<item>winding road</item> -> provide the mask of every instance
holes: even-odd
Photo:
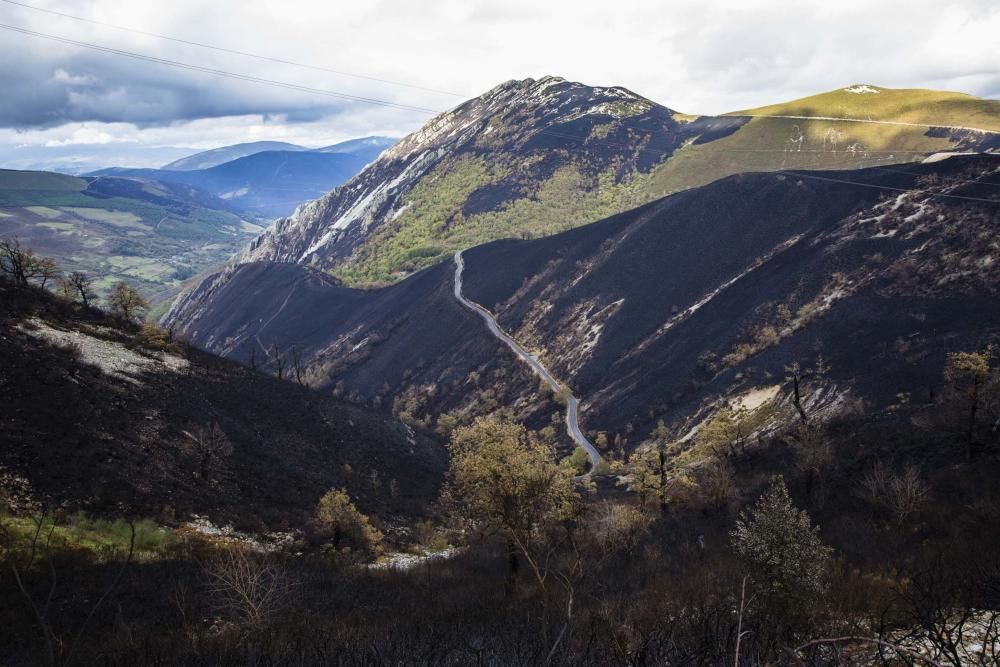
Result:
[[[454,256],[455,267],[454,284],[454,296],[463,305],[481,316],[492,334],[503,342],[523,361],[528,364],[537,375],[557,393],[562,393],[567,397],[566,412],[566,426],[571,439],[586,451],[592,467],[585,476],[590,476],[603,459],[595,446],[585,437],[579,425],[579,400],[570,394],[567,387],[558,382],[537,358],[501,329],[492,313],[482,306],[466,298],[462,292],[462,276],[464,269],[464,260],[461,251],[457,251]]]

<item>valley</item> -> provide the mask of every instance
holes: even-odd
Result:
[[[1000,12],[972,0],[938,6],[841,3],[822,7],[722,0],[664,6],[545,3],[179,3],[161,8],[0,0],[5,96],[0,108],[0,167],[0,202],[0,666],[484,666],[981,667],[1000,665],[1000,107],[995,48]]]

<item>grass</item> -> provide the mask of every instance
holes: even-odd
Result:
[[[852,169],[919,160],[927,154],[954,149],[948,139],[927,137],[924,128],[917,127],[774,118],[755,118],[740,130],[726,138],[702,144],[689,144],[653,171],[644,195],[650,199],[706,184],[737,173],[786,169]]]
[[[92,517],[81,511],[67,516],[50,513],[41,518],[40,543],[48,543],[50,550],[89,552],[98,561],[112,560],[117,556],[127,554],[131,535],[131,529],[128,522],[123,518],[107,519]],[[148,519],[141,519],[134,522],[135,532],[135,549],[134,558],[138,560],[155,560],[165,556],[177,542],[174,532]],[[12,542],[6,548],[12,551],[27,552],[38,528],[38,517],[16,517],[0,515],[0,523],[9,533]]]
[[[102,222],[117,226],[130,227],[140,229],[146,227],[142,223],[142,218],[133,212],[89,207],[64,207],[63,210],[70,212],[80,217],[99,222]]]
[[[443,164],[417,184],[404,199],[405,211],[398,219],[381,227],[369,242],[359,248],[346,264],[336,270],[336,276],[349,285],[362,286],[397,280],[413,272],[445,260],[456,251],[500,238],[546,236],[599,220],[644,202],[640,193],[644,187],[642,176],[616,184],[611,169],[595,177],[585,176],[581,167],[571,164],[556,170],[551,177],[539,184],[533,194],[513,199],[504,209],[465,216],[461,210],[471,194],[480,187],[496,183],[508,176],[511,168],[487,164],[482,158],[465,158],[451,164]]]
[[[24,209],[38,216],[46,218],[58,218],[62,216],[62,211],[45,206],[39,206],[26,206]]]
[[[1000,101],[982,99],[960,93],[919,89],[892,89],[872,87],[880,92],[864,94],[850,93],[844,88],[788,102],[735,112],[730,115],[795,115],[841,117],[938,125],[947,125],[978,128],[1000,132]]]
[[[44,222],[37,225],[40,227],[51,229],[60,232],[71,232],[77,228],[73,223],[67,222]]]

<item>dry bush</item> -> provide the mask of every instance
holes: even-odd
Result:
[[[601,507],[592,528],[595,541],[603,553],[608,554],[623,552],[627,554],[631,552],[649,530],[651,522],[650,516],[639,507],[635,505],[605,502]]]
[[[264,555],[252,554],[240,549],[228,549],[204,565],[205,586],[215,613],[241,626],[260,627],[275,619],[290,606],[295,588],[294,584],[285,569],[276,559]]]
[[[145,322],[141,327],[135,338],[137,344],[141,347],[148,350],[166,351],[172,348],[169,333],[164,329],[153,323]]]
[[[897,524],[901,524],[909,517],[923,509],[930,497],[930,486],[922,479],[919,469],[913,465],[909,465],[898,473],[890,469],[881,462],[876,462],[865,474],[860,483],[862,497],[871,503],[888,511],[893,517]]]

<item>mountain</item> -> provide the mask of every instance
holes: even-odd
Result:
[[[351,181],[278,223],[274,231],[261,238],[239,261],[269,260],[302,262],[331,272],[352,285],[387,282],[446,258],[456,249],[504,236],[550,233],[595,220],[636,204],[638,176],[646,174],[683,143],[703,135],[718,136],[732,131],[745,121],[739,119],[686,123],[676,121],[674,112],[621,88],[594,88],[552,77],[536,80],[510,81],[436,118],[383,153],[381,157]]]
[[[217,266],[263,228],[230,203],[189,185],[108,177],[76,177],[48,172],[0,170],[0,237],[16,237],[42,255],[54,258],[65,270],[82,270],[95,277],[98,291],[103,292],[118,280],[127,280],[157,302],[174,293],[185,280],[202,271]]]
[[[995,148],[999,134],[946,127],[967,110],[973,123],[982,109],[998,117],[998,102],[961,98],[928,107],[919,125],[892,125],[812,118],[760,117],[746,113],[716,117],[701,117],[678,113],[624,89],[592,87],[552,77],[510,81],[439,116],[392,147],[355,178],[277,224],[235,260],[297,262],[329,272],[347,284],[357,286],[383,285],[448,258],[453,251],[499,238],[543,236],[591,222],[663,196],[745,171],[852,168],[917,161],[938,152]],[[816,110],[827,117],[844,110],[831,102],[851,93],[842,92],[820,97]],[[894,99],[911,99],[914,106],[927,98],[900,90]]]
[[[422,515],[443,472],[443,447],[396,421],[298,385],[292,378],[282,381],[182,345],[149,338],[135,327],[99,311],[81,308],[38,289],[16,289],[0,278],[0,357],[0,395],[5,406],[0,431],[0,469],[4,494],[17,490],[15,505],[33,503],[87,510],[95,513],[120,511],[183,522],[195,514],[221,526],[228,524],[255,531],[286,530],[306,525],[320,497],[333,486],[345,488],[363,511],[384,517]],[[207,430],[214,427],[228,445],[206,461],[194,442]],[[390,496],[371,483],[373,473],[398,490]]]
[[[340,153],[362,155],[370,161],[376,158],[381,152],[395,144],[398,140],[398,138],[379,136],[373,136],[349,140],[321,148],[313,149],[315,152],[330,153]]]
[[[52,146],[12,145],[0,146],[0,167],[16,170],[51,171],[67,174],[79,175],[105,168],[109,165],[118,165],[134,168],[152,168],[171,160],[175,160],[191,154],[193,149],[180,147],[154,147],[125,142],[102,144],[74,144],[62,146]]]
[[[664,198],[598,222],[541,239],[496,241],[465,252],[465,295],[495,312],[503,328],[539,354],[551,370],[581,397],[585,426],[591,431],[617,433],[633,446],[644,440],[661,418],[680,436],[720,399],[754,391],[776,392],[787,400],[786,365],[831,369],[807,390],[817,409],[861,400],[880,415],[932,399],[948,352],[977,349],[997,338],[1000,321],[995,305],[1000,283],[993,245],[1000,194],[1000,157],[973,156],[921,164],[830,172],[791,171],[738,175]],[[360,401],[392,402],[398,413],[430,425],[446,413],[468,415],[505,406],[530,423],[543,425],[557,409],[476,315],[460,305],[453,296],[454,265],[445,261],[381,290],[357,290],[344,287],[305,261],[293,262],[280,260],[232,263],[175,301],[166,321],[199,346],[239,360],[277,343],[302,349],[315,385],[334,387]]]
[[[146,169],[105,169],[92,174],[191,185],[209,192],[252,214],[263,217],[276,217],[287,214],[303,203],[320,197],[361,170],[370,158],[364,151],[356,153],[328,153],[303,150],[272,150],[241,157],[209,168],[181,171]]]
[[[285,142],[273,141],[259,141],[225,146],[193,154],[168,163],[162,166],[162,170],[183,171],[207,169],[236,159],[267,151],[284,151],[288,152],[310,150],[305,147]]]
[[[923,126],[950,126],[1000,132],[1000,102],[960,93],[922,89],[894,89],[865,84],[856,84],[844,88],[783,103],[735,112],[731,115],[762,116],[791,116],[814,117],[819,116],[891,123],[917,124]]]

